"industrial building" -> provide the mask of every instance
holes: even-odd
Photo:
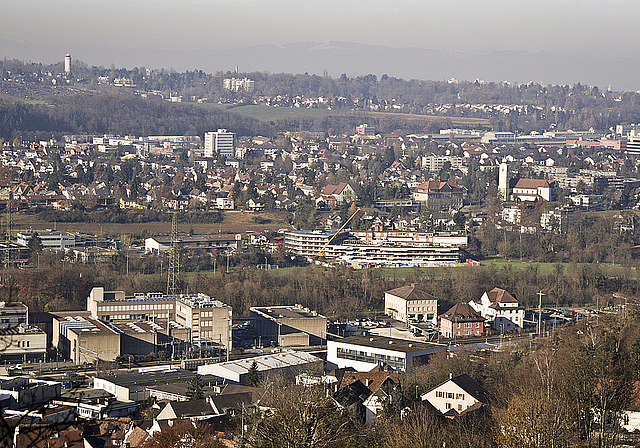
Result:
[[[215,249],[223,251],[236,251],[242,248],[242,234],[222,234],[220,235],[205,235],[181,236],[177,242],[178,246],[183,249]],[[145,251],[156,255],[168,252],[171,247],[171,236],[156,236],[145,239]]]
[[[322,365],[322,360],[314,355],[304,352],[294,352],[290,353],[279,353],[214,364],[203,365],[198,367],[198,375],[214,375],[225,379],[234,383],[245,384],[247,374],[254,362],[260,375],[263,379],[269,374],[292,374],[302,370]]]
[[[250,311],[251,319],[250,324],[261,339],[262,346],[276,345],[281,346],[298,346],[321,345],[326,341],[327,318],[301,305],[297,304],[293,306],[251,307]]]
[[[189,329],[188,342],[201,347],[216,347],[231,351],[232,345],[231,331],[232,325],[232,307],[201,293],[169,295],[162,293],[137,293],[132,296],[125,296],[124,291],[104,291],[104,287],[95,287],[87,298],[87,309],[93,318],[105,322],[134,321],[153,321],[157,319],[167,319],[171,327],[177,331]],[[179,337],[171,331],[168,336]],[[183,337],[186,333],[180,332]]]
[[[446,346],[442,344],[424,342],[374,335],[376,336],[357,336],[336,340],[327,341],[327,362],[329,369],[344,368],[352,368],[360,372],[367,372],[378,366],[387,366],[397,371],[404,372],[427,363],[429,356],[437,352],[446,350]]]

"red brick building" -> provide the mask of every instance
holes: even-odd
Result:
[[[483,335],[485,319],[469,305],[465,303],[460,303],[455,305],[440,317],[440,331],[442,336],[446,338],[461,337],[479,337]]]

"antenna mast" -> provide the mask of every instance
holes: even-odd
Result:
[[[167,285],[167,295],[174,295],[179,293],[180,260],[178,231],[177,218],[177,212],[175,212],[172,217],[171,242],[171,246],[169,254],[169,263]]]

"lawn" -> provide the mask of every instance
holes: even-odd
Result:
[[[287,107],[275,107],[263,105],[253,105],[235,106],[208,103],[198,104],[207,107],[212,107],[267,122],[291,118],[321,118],[329,116],[350,116],[380,118],[394,118],[403,119],[411,121],[432,121],[441,122],[450,120],[454,126],[471,126],[490,127],[489,120],[480,118],[454,117],[427,115],[399,113],[383,112],[351,111],[334,111],[323,109],[314,109]]]
[[[15,230],[25,229],[32,227],[36,230],[53,229],[67,231],[78,231],[107,236],[134,235],[144,233],[150,235],[171,234],[171,222],[125,223],[127,224],[111,223],[66,223],[60,222],[56,223],[40,220],[37,216],[28,214],[15,214],[13,218]],[[290,228],[286,220],[288,214],[280,212],[251,213],[247,212],[225,212],[223,222],[215,224],[203,223],[182,223],[178,226],[180,231],[186,233],[193,229],[194,234],[235,233],[246,233],[252,231],[277,230],[283,228]]]

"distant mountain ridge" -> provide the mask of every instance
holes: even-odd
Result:
[[[544,84],[590,84],[605,90],[610,84],[616,90],[640,90],[640,82],[635,75],[640,69],[640,60],[629,57],[610,57],[567,55],[538,51],[495,51],[476,53],[418,48],[400,48],[339,41],[313,42],[298,42],[280,45],[264,44],[235,49],[181,50],[134,49],[120,50],[104,46],[76,46],[72,48],[60,48],[53,45],[38,45],[24,41],[0,40],[0,57],[40,61],[49,63],[61,60],[67,51],[75,58],[92,65],[109,66],[112,62],[117,66],[144,66],[154,68],[173,68],[179,71],[199,69],[211,72],[232,70],[237,65],[241,72],[259,71],[293,73],[314,73],[321,75],[326,71],[335,78],[342,73],[352,76],[374,73],[379,77],[384,74],[406,79],[442,80],[453,78],[472,81],[479,78],[489,82],[527,82],[532,81]]]

